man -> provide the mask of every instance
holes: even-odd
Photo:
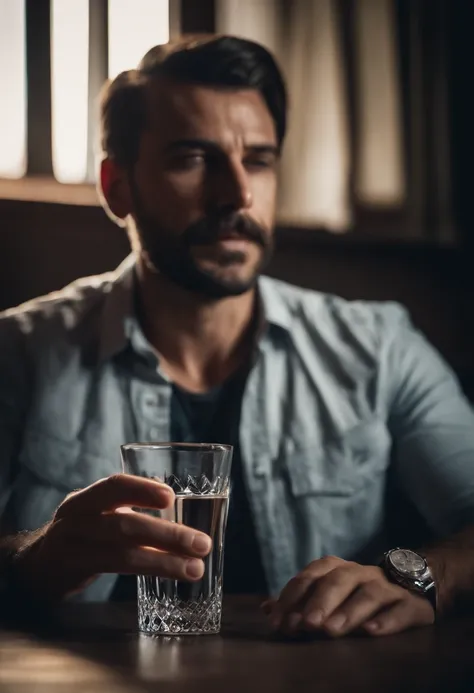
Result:
[[[286,99],[282,78],[269,53],[254,43],[228,36],[151,49],[137,69],[121,74],[105,91],[102,104],[101,190],[107,211],[127,228],[134,253],[116,272],[76,282],[62,291],[6,312],[0,318],[0,435],[4,589],[40,602],[67,598],[108,599],[127,593],[127,582],[115,574],[154,574],[184,580],[199,580],[210,542],[206,535],[130,510],[134,507],[164,508],[173,502],[173,492],[153,481],[120,475],[119,445],[127,441],[170,440],[232,443],[235,447],[232,501],[226,547],[225,590],[271,594],[264,606],[275,628],[288,632],[322,630],[335,637],[359,629],[378,636],[434,622],[436,605],[441,615],[473,590],[474,505],[474,418],[450,370],[414,328],[401,307],[347,301],[293,287],[259,276],[271,255],[279,157],[285,133]],[[391,548],[386,535],[385,486],[392,477],[439,539],[429,549],[390,553],[379,568],[382,553]]]

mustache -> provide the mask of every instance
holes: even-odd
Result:
[[[267,232],[256,222],[247,216],[241,213],[230,215],[223,217],[206,217],[188,227],[183,235],[183,242],[187,245],[207,245],[216,242],[220,237],[229,233],[235,233],[239,238],[251,241],[265,249],[272,243]]]

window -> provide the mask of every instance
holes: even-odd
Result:
[[[110,78],[114,78],[118,73],[136,66],[148,49],[155,45],[167,43],[169,39],[169,0],[109,0],[108,8],[109,16],[108,27],[109,37],[108,56],[109,68],[108,73]]]
[[[0,178],[18,179],[27,174],[48,176],[52,174],[59,183],[74,184],[95,181],[95,169],[97,110],[97,95],[107,77],[114,78],[120,71],[134,67],[151,46],[168,42],[170,31],[169,0],[0,0],[0,91],[9,97],[4,99],[0,111]],[[176,11],[171,19],[176,23]],[[28,73],[31,79],[28,85],[26,79]],[[30,102],[27,109],[27,90]]]
[[[52,160],[54,177],[61,183],[81,183],[87,178],[88,140],[89,26],[89,0],[52,0],[51,73],[52,115]]]
[[[26,53],[25,0],[0,0],[0,15],[1,19],[0,42],[0,92],[3,96],[0,111],[0,177],[15,178],[21,178],[26,172]]]
[[[358,96],[356,107],[358,130],[354,191],[357,199],[364,204],[378,206],[398,207],[404,204],[406,197],[406,180],[405,176],[402,126],[401,83],[398,70],[395,8],[391,0],[359,0],[354,10],[355,66],[356,89]]]

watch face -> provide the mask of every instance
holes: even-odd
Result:
[[[424,573],[427,567],[426,560],[411,550],[398,549],[391,552],[389,556],[390,561],[393,567],[400,573],[407,576],[418,576]]]

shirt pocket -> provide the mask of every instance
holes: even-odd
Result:
[[[373,483],[387,469],[391,444],[390,437],[385,425],[381,420],[372,420],[358,425],[329,440],[326,444],[300,444],[288,438],[285,448],[284,470],[292,495],[296,497],[311,495],[340,496],[348,496]]]
[[[83,446],[79,440],[66,441],[39,430],[28,430],[25,436],[20,457],[21,466],[43,483],[69,492],[89,485],[100,478],[107,476],[120,470],[112,468],[110,461],[83,450]]]

